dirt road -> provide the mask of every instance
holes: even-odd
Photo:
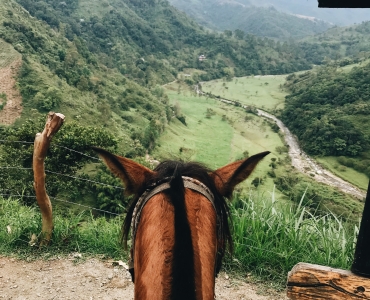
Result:
[[[95,259],[88,259],[82,263],[73,263],[76,259],[72,254],[70,258],[47,260],[39,260],[31,262],[22,261],[10,258],[0,257],[0,299],[10,299],[14,300],[33,299],[74,299],[88,300],[97,299],[124,299],[126,300],[133,299],[133,286],[130,275],[123,267],[113,266],[112,261],[102,261]],[[220,273],[216,281],[216,294],[217,300],[286,300],[285,293],[278,293],[272,290],[268,290],[264,287],[255,285],[231,278],[224,273]]]

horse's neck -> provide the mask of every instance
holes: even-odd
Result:
[[[170,299],[172,283],[172,273],[174,238],[174,209],[170,202],[165,198],[163,193],[152,198],[144,207],[136,235],[134,259],[135,265],[135,300],[149,299],[158,300]],[[199,197],[199,193],[187,189],[186,194],[186,200],[187,214],[191,232],[194,260],[194,265],[196,296],[197,300],[201,299],[208,300],[214,299],[214,272],[216,252],[216,217],[214,209],[211,203],[205,197]],[[193,278],[184,278],[181,280],[193,280]]]

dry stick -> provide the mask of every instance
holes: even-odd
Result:
[[[51,238],[53,228],[52,209],[52,205],[46,191],[45,184],[45,171],[44,162],[48,148],[49,148],[51,140],[54,134],[58,132],[64,121],[65,116],[59,113],[49,112],[45,126],[45,127],[42,133],[37,133],[34,142],[33,165],[34,175],[34,187],[38,204],[40,208],[42,216],[42,229],[40,246],[48,244]]]

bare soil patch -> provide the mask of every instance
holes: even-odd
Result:
[[[0,70],[0,94],[5,92],[7,100],[6,104],[2,110],[0,110],[0,124],[10,125],[21,115],[22,109],[22,98],[16,86],[16,81],[15,77],[22,63],[22,59],[19,58]],[[0,103],[1,105],[3,100],[0,97]]]
[[[112,261],[103,261],[96,259],[89,259],[80,263],[76,263],[76,257],[71,254],[70,258],[58,258],[50,260],[38,260],[29,262],[6,257],[0,257],[0,299],[104,299],[133,299],[133,293],[134,285],[132,284],[130,274],[122,267],[114,266]],[[284,293],[280,293],[236,279],[230,277],[224,273],[220,273],[216,281],[216,294],[217,300],[282,300],[287,299]]]

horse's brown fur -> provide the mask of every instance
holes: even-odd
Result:
[[[171,268],[173,256],[172,250],[174,245],[174,211],[170,201],[165,195],[160,194],[153,197],[144,208],[142,213],[135,243],[135,299],[151,299],[155,300],[170,299],[171,289]],[[195,280],[196,293],[197,299],[213,299],[214,287],[214,270],[216,255],[216,241],[217,237],[214,229],[214,225],[216,221],[216,215],[212,205],[207,198],[199,199],[199,194],[191,190],[186,190],[186,206],[193,243],[194,253],[195,277],[201,280]]]
[[[155,195],[147,203],[143,209],[136,234],[134,254],[135,282],[135,300],[149,299],[158,300],[186,299],[209,300],[214,299],[215,278],[217,261],[222,259],[227,243],[232,241],[228,224],[228,208],[222,197],[230,197],[235,186],[248,177],[258,163],[268,152],[264,152],[243,160],[228,165],[213,172],[197,164],[186,164],[179,162],[164,162],[153,171],[128,159],[116,156],[102,149],[94,148],[100,155],[109,167],[124,183],[136,197],[127,214],[124,230],[127,236],[135,202],[148,185],[159,180],[166,175],[181,179],[181,176],[190,176],[206,184],[215,197],[216,210],[206,197],[195,191],[186,188],[183,196],[179,186],[174,185],[176,190],[171,189]],[[181,291],[175,290],[187,286],[193,286],[194,291]],[[184,214],[185,222],[179,223],[178,214]],[[189,244],[184,244],[180,248],[176,244],[189,240]],[[191,234],[188,240],[186,236],[180,236],[179,232],[184,235],[187,231]],[[191,252],[183,250],[188,245]],[[187,262],[191,262],[192,266],[189,270]],[[222,226],[216,220],[222,220]],[[183,286],[183,282],[190,283]],[[176,268],[185,268],[183,271]]]

